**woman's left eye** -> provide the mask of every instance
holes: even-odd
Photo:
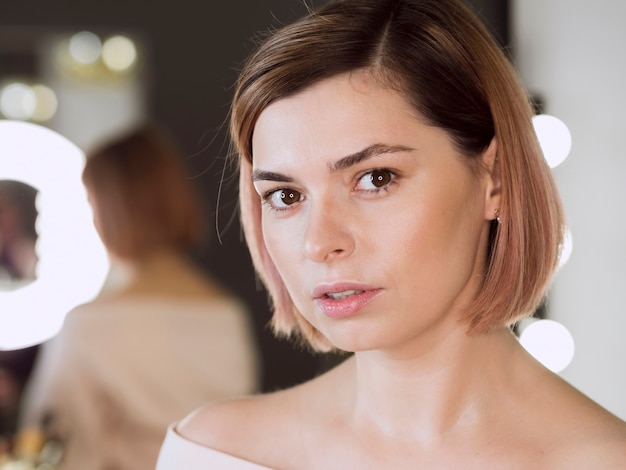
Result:
[[[377,191],[386,187],[393,181],[395,175],[392,171],[385,169],[376,169],[368,172],[361,176],[357,185],[358,189],[368,191]]]

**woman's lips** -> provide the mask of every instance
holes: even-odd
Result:
[[[341,290],[334,290],[318,296],[315,299],[316,304],[327,317],[334,318],[345,318],[356,314],[381,292],[381,289],[370,289],[349,288]]]

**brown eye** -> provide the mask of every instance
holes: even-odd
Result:
[[[300,194],[296,191],[288,190],[290,191],[282,191],[280,192],[280,196],[285,205],[290,205],[300,200]]]
[[[391,170],[385,169],[375,169],[364,174],[360,178],[357,186],[360,191],[376,192],[381,189],[385,189],[393,182],[395,175]]]
[[[370,173],[371,181],[374,186],[379,188],[384,186],[390,183],[392,177],[390,171],[380,169],[382,170],[375,170]]]
[[[279,208],[292,205],[293,204],[300,201],[302,199],[302,195],[297,191],[290,189],[280,189],[273,192],[270,196],[271,202],[274,207]]]

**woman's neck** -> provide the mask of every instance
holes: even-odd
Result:
[[[492,400],[502,393],[511,374],[509,370],[519,345],[507,328],[487,334],[467,336],[460,327],[427,353],[410,358],[392,358],[380,351],[356,353],[354,361],[355,386],[354,419],[361,429],[365,426],[384,438],[421,441],[425,444],[444,439],[446,435],[488,418],[494,408]]]

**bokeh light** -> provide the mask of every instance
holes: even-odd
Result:
[[[102,52],[102,59],[105,65],[110,69],[117,72],[122,72],[128,70],[135,64],[137,57],[137,51],[134,42],[128,37],[120,35],[115,35],[104,41]]]
[[[543,319],[530,319],[525,323],[521,323],[521,330],[519,341],[526,350],[545,366],[552,371],[557,373],[563,371],[570,363],[574,357],[575,347],[574,341],[572,336],[565,326],[560,323],[553,320]]]
[[[58,101],[56,95],[53,90],[46,86],[41,84],[31,86],[36,98],[36,103],[35,108],[31,116],[31,120],[39,122],[44,122],[50,120],[56,113],[58,106]]]
[[[533,125],[545,158],[551,168],[556,168],[566,160],[571,150],[572,142],[571,134],[566,124],[556,117],[545,114],[540,114],[533,117]]]
[[[72,58],[77,62],[81,64],[92,64],[99,60],[101,54],[102,46],[100,38],[94,33],[87,31],[83,31],[73,35],[70,39],[69,44],[69,51]]]
[[[23,83],[15,82],[4,86],[0,92],[0,110],[5,117],[9,119],[25,120],[30,119],[34,112],[36,107],[36,95],[32,88],[28,85]]]
[[[15,81],[7,84],[0,89],[0,112],[5,118],[15,120],[30,120],[38,122],[44,122],[50,120],[56,113],[58,106],[58,101],[56,95],[52,89],[42,84],[30,84]]]
[[[570,257],[573,250],[573,245],[572,234],[569,228],[565,231],[563,242],[561,248],[560,258],[559,259],[557,269],[559,269],[566,264]]]

